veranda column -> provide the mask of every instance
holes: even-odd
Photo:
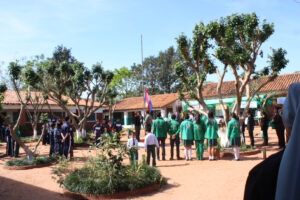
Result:
[[[126,110],[124,113],[124,123],[125,127],[127,125],[129,125],[128,118],[128,113]]]

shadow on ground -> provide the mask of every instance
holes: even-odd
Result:
[[[6,178],[0,176],[0,181],[1,185],[0,190],[0,199],[18,200],[22,199],[23,200],[43,199],[60,200],[68,200],[69,198],[64,197],[62,194],[54,192],[41,188],[21,182]]]

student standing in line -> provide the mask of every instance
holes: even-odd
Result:
[[[62,123],[58,122],[56,123],[56,127],[54,131],[54,135],[55,149],[55,153],[59,155],[63,155],[63,147],[61,134],[62,132],[61,128],[61,124]]]
[[[207,139],[208,148],[209,156],[209,160],[215,160],[214,155],[215,146],[217,145],[218,133],[217,135],[218,128],[218,124],[214,117],[214,114],[211,110],[208,114],[208,118],[205,123],[206,130],[205,134],[205,138]]]
[[[6,146],[6,155],[9,156],[13,157],[14,146],[14,142],[12,137],[11,136],[9,127],[5,124],[5,136],[7,145]]]
[[[51,123],[49,131],[50,148],[49,155],[49,156],[53,156],[51,155],[55,154],[55,123]]]
[[[113,127],[114,131],[115,129],[115,134],[117,134],[117,140],[120,141],[122,128],[122,122],[121,124],[119,117],[115,122],[114,120]]]
[[[130,164],[136,164],[138,161],[138,142],[136,138],[135,133],[133,131],[129,131],[131,132],[129,133],[131,137],[128,141],[127,143],[127,147],[130,153],[129,160],[130,160]]]
[[[239,160],[239,147],[241,143],[240,132],[240,123],[236,114],[234,113],[233,112],[231,116],[232,118],[228,124],[228,131],[227,135],[228,139],[230,142],[230,146],[233,147],[234,155],[235,156],[234,160],[237,161]]]
[[[155,151],[155,147],[158,148],[159,148],[159,144],[157,139],[155,135],[150,131],[149,131],[145,138],[144,144],[145,152],[147,152],[147,164],[150,165],[150,158],[152,155],[152,166],[155,167],[156,165]]]
[[[180,126],[179,122],[174,119],[176,119],[176,115],[174,114],[172,114],[171,119],[169,123],[169,125],[168,132],[170,136],[170,143],[171,149],[170,147],[171,153],[170,161],[171,160],[173,160],[174,150],[174,142],[176,145],[176,152],[177,160],[178,160],[182,159],[180,157],[180,137],[179,139]]]
[[[191,158],[192,152],[191,146],[193,145],[194,135],[193,124],[194,123],[189,120],[189,114],[186,114],[184,118],[185,119],[181,124],[180,126],[181,138],[183,142],[183,144],[185,148],[184,152],[185,154],[185,158],[187,161],[193,159]]]
[[[97,121],[95,125],[93,126],[93,130],[95,137],[95,141],[96,147],[99,143],[99,137],[103,134],[105,126],[105,122],[103,119],[103,124],[100,124],[100,121]]]
[[[161,117],[161,113],[158,113],[157,115],[157,119],[154,120],[153,123],[152,127],[153,133],[156,136],[159,143],[159,145],[162,149],[162,160],[165,160],[165,141],[167,136],[168,126],[167,122]],[[157,151],[157,155],[158,161],[160,158],[160,148],[158,148]]]
[[[196,116],[196,120],[193,122],[194,132],[194,137],[196,148],[196,156],[197,160],[203,160],[203,147],[204,141],[205,129],[205,125],[203,120],[201,114],[199,114]]]
[[[70,134],[71,136],[70,129],[70,121],[69,117],[66,117],[65,120],[64,124],[62,126],[62,132],[61,134],[63,146],[63,154],[64,154],[67,159],[68,157],[68,155],[70,151],[71,145],[71,138]]]

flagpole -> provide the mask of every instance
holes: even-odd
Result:
[[[141,36],[141,58],[142,72],[142,79],[143,89],[144,99],[145,97],[145,93],[144,78],[144,72],[143,57],[143,42],[142,33]],[[143,110],[145,116],[145,102],[143,98]]]

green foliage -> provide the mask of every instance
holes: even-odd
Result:
[[[11,78],[11,79],[16,81],[20,80],[20,78],[21,72],[23,67],[16,62],[10,62],[9,64],[8,71],[9,69],[9,74]]]
[[[59,158],[55,156],[46,157],[42,156],[40,157],[34,157],[32,161],[30,161],[26,158],[22,159],[10,160],[5,163],[6,166],[21,166],[38,165],[45,164],[54,162]]]
[[[254,146],[242,144],[239,148],[241,152],[250,151],[254,150],[253,147]]]
[[[44,124],[44,123],[48,122],[48,117],[49,119],[48,113],[45,113],[41,114],[40,118],[40,122]]]
[[[21,140],[25,143],[37,142],[39,139],[38,137],[29,137],[27,138],[22,138]],[[20,132],[22,132],[21,125],[20,127]]]
[[[73,192],[88,194],[110,194],[127,191],[130,191],[160,183],[162,182],[162,178],[158,170],[147,165],[141,165],[137,164],[133,165],[123,165],[122,163],[123,159],[129,154],[125,144],[122,144],[116,135],[113,137],[103,137],[100,139],[100,143],[96,159],[91,157],[86,164],[81,169],[72,169],[65,161],[61,161],[58,167],[54,170],[54,174],[58,176],[58,183],[66,189]]]

